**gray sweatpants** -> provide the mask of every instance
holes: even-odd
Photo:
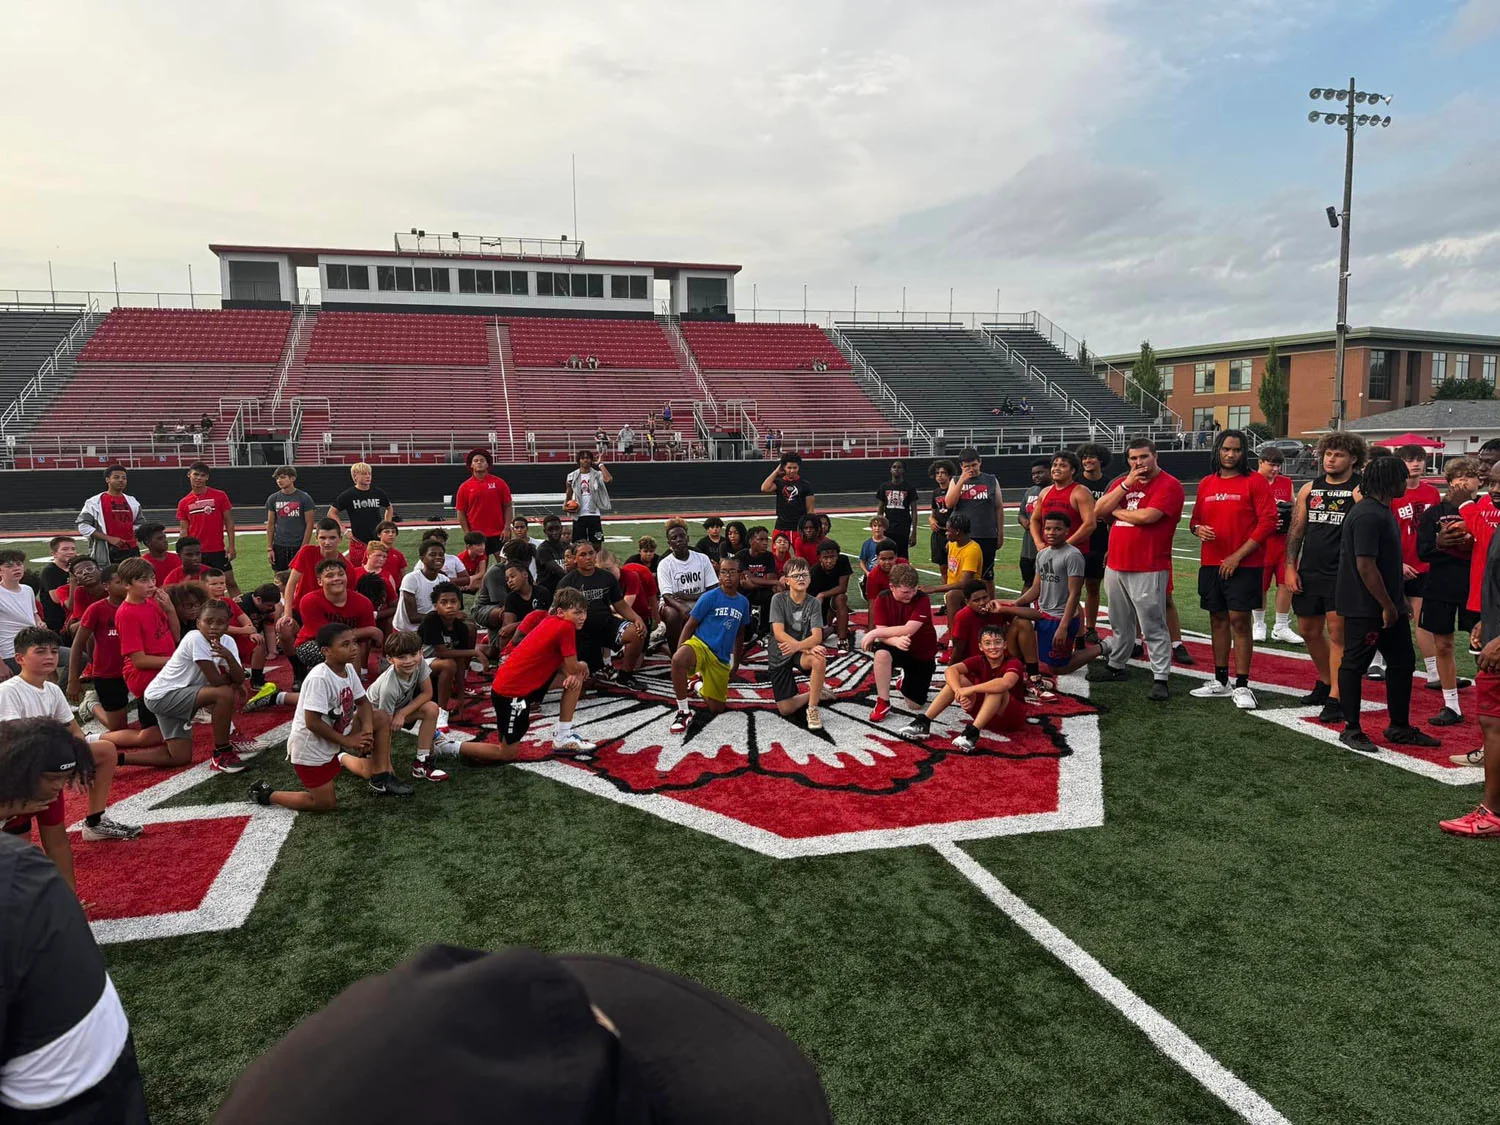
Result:
[[[1116,668],[1124,668],[1130,658],[1136,639],[1138,626],[1147,648],[1154,678],[1167,680],[1171,666],[1172,648],[1166,618],[1168,572],[1122,572],[1106,566],[1104,588],[1109,610],[1109,622],[1113,635],[1107,663]]]

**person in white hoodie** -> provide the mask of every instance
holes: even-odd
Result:
[[[85,500],[77,518],[78,532],[88,542],[91,555],[101,568],[117,564],[127,558],[139,557],[141,553],[135,530],[142,507],[135,498],[126,494],[127,470],[119,464],[111,464],[104,471],[106,490]]]
[[[564,509],[574,515],[572,541],[577,544],[587,537],[598,548],[604,543],[601,516],[613,508],[606,486],[614,480],[602,461],[596,465],[594,452],[586,449],[578,453],[578,468],[569,473],[565,487]]]

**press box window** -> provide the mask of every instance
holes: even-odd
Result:
[[[475,270],[461,268],[457,270],[458,276],[458,292],[471,294],[475,292]]]
[[[390,266],[376,266],[377,287],[381,291],[396,291],[395,268]]]
[[[327,270],[327,288],[341,290],[349,288],[348,277],[348,267],[343,265],[328,265]]]
[[[493,294],[493,275],[491,271],[487,270],[480,270],[475,272],[476,291],[481,294]]]
[[[645,276],[630,276],[630,299],[637,300],[647,300],[650,279]]]
[[[370,286],[369,279],[369,267],[362,265],[352,265],[347,267],[348,287],[354,290],[369,290]]]
[[[449,268],[433,268],[432,273],[432,289],[436,292],[450,292],[451,279]]]
[[[589,274],[587,277],[587,297],[601,299],[604,297],[604,275],[600,274]]]
[[[414,269],[415,290],[419,292],[430,292],[432,288],[432,272],[430,268],[423,267]]]
[[[413,268],[409,267],[397,267],[395,270],[396,290],[409,292],[414,290]]]

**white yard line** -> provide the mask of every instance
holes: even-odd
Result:
[[[1288,1125],[1288,1119],[1163,1015],[1146,1002],[1071,939],[1022,900],[954,842],[934,843],[933,848],[945,858],[995,906],[1147,1036],[1152,1044],[1247,1122]]]

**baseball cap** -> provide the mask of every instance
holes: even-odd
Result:
[[[240,1075],[214,1119],[220,1125],[321,1125],[432,1122],[504,1122],[508,1125],[824,1125],[832,1120],[816,1070],[786,1035],[760,1015],[686,978],[627,958],[586,955],[549,956],[520,946],[494,953],[434,944],[388,972],[359,980],[291,1031]],[[428,1060],[421,1068],[401,1065],[413,1057]]]

